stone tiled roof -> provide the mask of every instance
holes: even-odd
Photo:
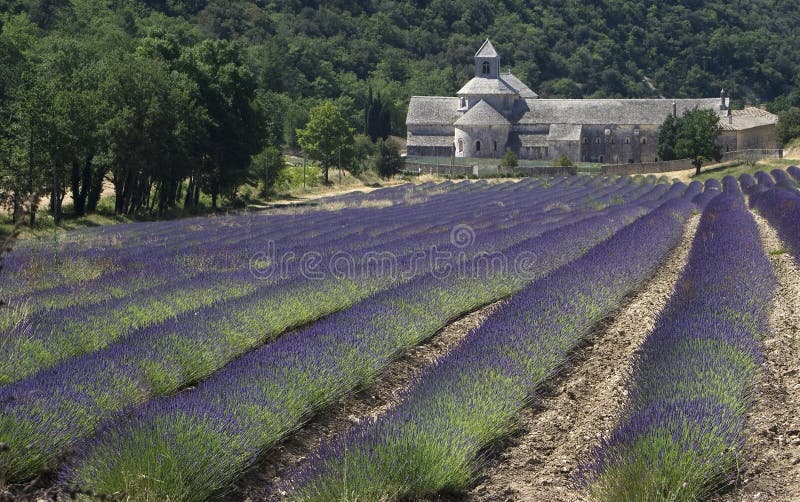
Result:
[[[494,78],[474,77],[464,86],[457,92],[457,95],[516,95],[517,91],[502,79]]]
[[[455,121],[455,126],[480,126],[501,125],[510,126],[510,122],[501,114],[485,101],[481,100],[476,104],[460,118]]]
[[[580,141],[582,129],[582,125],[578,124],[552,124],[549,129],[548,140],[551,141]]]
[[[548,136],[541,134],[519,134],[520,145],[523,147],[543,147],[548,146]]]
[[[520,97],[534,99],[540,97],[519,79],[511,73],[505,73],[500,75],[501,79],[507,84],[516,90]]]
[[[519,121],[520,124],[575,124],[594,125],[617,124],[623,125],[648,124],[661,124],[667,116],[671,114],[673,100],[667,99],[526,99],[527,109]],[[719,101],[716,97],[706,99],[675,99],[678,115],[695,108],[719,110]]]
[[[410,101],[406,122],[407,125],[452,125],[461,115],[458,111],[460,100],[456,97],[413,96]]]
[[[454,136],[452,135],[447,136],[435,135],[416,135],[410,134],[407,139],[408,140],[407,144],[413,146],[445,147],[452,147],[454,142]]]
[[[476,53],[475,57],[497,57],[498,54],[488,38],[485,41]]]
[[[731,131],[735,131],[769,125],[775,125],[778,121],[778,117],[770,112],[754,107],[747,107],[742,110],[732,110],[730,116],[722,117],[720,121],[723,130]]]

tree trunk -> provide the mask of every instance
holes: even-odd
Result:
[[[21,215],[21,203],[19,194],[15,189],[13,196],[13,220],[15,224],[19,222]]]
[[[75,216],[82,216],[84,212],[84,200],[82,199],[80,194],[81,190],[81,182],[82,178],[81,175],[80,164],[77,159],[73,159],[71,166],[71,175],[70,180],[73,203],[73,207]]]
[[[98,167],[93,173],[89,170],[88,175],[90,178],[86,207],[86,212],[91,213],[95,212],[98,204],[102,195],[104,180],[106,172],[103,168]]]
[[[53,187],[51,200],[53,216],[55,225],[60,225],[61,219],[61,205],[62,201],[61,190],[61,168],[59,160],[56,158],[52,158],[53,176]]]
[[[700,159],[695,159],[693,162],[693,164],[696,170],[695,176],[699,176],[700,175],[702,163],[698,160]]]
[[[190,177],[187,185],[186,194],[183,205],[184,209],[190,208],[193,201],[193,191],[195,182],[193,177],[194,176]]]

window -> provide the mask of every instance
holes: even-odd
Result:
[[[460,100],[460,107],[462,108],[466,108],[467,106],[467,102],[465,97],[461,97]]]
[[[601,141],[600,137],[596,137],[595,140],[595,144],[600,144],[601,142]]]
[[[493,144],[493,150],[496,151],[497,151],[497,141],[494,141]]]
[[[482,70],[483,74],[489,74],[490,72],[490,64],[488,61],[484,61],[482,66]]]
[[[476,152],[482,151],[481,150],[481,142],[476,140],[475,147]]]
[[[604,156],[602,155],[599,156],[599,161],[600,163],[604,162]]]
[[[463,148],[464,146],[463,141],[464,140],[460,139],[458,141],[458,152],[463,152]]]
[[[659,158],[657,157],[656,156],[654,162],[659,162]]]
[[[588,137],[584,137],[582,140],[583,145],[584,144],[588,144],[589,143],[589,139]]]
[[[624,141],[626,145],[627,144],[630,144],[630,138],[628,137],[626,137]]]
[[[642,145],[646,145],[647,143],[647,139],[646,137],[642,137],[641,139],[641,143]]]

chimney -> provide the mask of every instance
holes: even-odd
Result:
[[[677,118],[677,103],[674,99],[672,102],[672,114],[673,118]]]
[[[726,110],[728,109],[727,102],[727,94],[723,87],[720,93],[720,110]]]

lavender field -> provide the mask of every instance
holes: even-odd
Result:
[[[0,500],[132,500],[155,501],[258,500],[378,501],[383,500],[706,500],[800,500],[800,398],[800,343],[800,168],[685,184],[647,178],[577,176],[520,180],[410,184],[320,199],[318,205],[233,215],[97,227],[19,243],[3,261],[0,294]]]

